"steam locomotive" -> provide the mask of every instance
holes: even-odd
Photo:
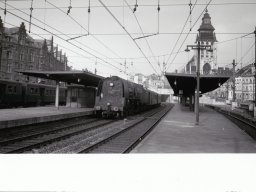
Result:
[[[98,87],[95,102],[95,113],[103,117],[114,116],[118,117],[122,117],[142,111],[151,108],[160,104],[161,100],[160,95],[152,91],[146,89],[141,85],[128,81],[116,76],[111,76],[113,77],[106,78],[100,81]]]

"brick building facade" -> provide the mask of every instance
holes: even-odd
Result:
[[[25,26],[23,22],[21,23],[20,27],[7,28],[3,26],[3,22],[0,16],[0,79],[10,80],[24,82],[40,82],[40,79],[31,77],[24,76],[16,71],[30,70],[39,71],[60,71],[71,70],[67,65],[67,58],[65,54],[62,54],[61,49],[59,52],[58,47],[53,47],[53,38],[50,40],[38,40],[33,38],[27,34]],[[47,80],[43,80],[48,84],[53,84],[54,82]]]

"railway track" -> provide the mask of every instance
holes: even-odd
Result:
[[[47,145],[51,143],[71,137],[107,124],[112,122],[112,120],[101,120],[94,118],[83,117],[86,119],[81,118],[77,118],[69,120],[63,121],[54,122],[47,124],[39,125],[35,125],[27,127],[23,127],[19,129],[18,127],[11,130],[0,130],[5,133],[0,137],[0,153],[19,153],[32,151],[33,152],[37,151],[37,148]]]
[[[120,120],[115,121],[107,125],[102,126],[84,133],[68,138],[68,139],[53,143],[43,148],[38,150],[39,153],[73,153],[84,153],[86,149],[87,150],[90,150],[96,146],[97,146],[107,139],[111,139],[114,135],[118,134],[129,127],[130,127],[140,122],[144,119],[144,116],[149,116],[153,114],[156,110],[158,111],[161,109],[159,108],[147,112],[141,113],[140,115],[130,116],[128,119]]]
[[[95,143],[89,147],[80,151],[79,153],[127,153],[131,151],[150,131],[161,119],[173,106],[171,105],[167,105],[169,106],[163,106],[159,108],[156,110],[152,111],[143,117],[138,118],[135,122],[128,124],[114,134],[107,136],[106,137],[101,139],[99,142]]]
[[[243,130],[255,140],[256,140],[256,126],[255,122],[250,119],[246,119],[248,118],[242,116],[241,114],[235,113],[234,112],[222,109],[220,107],[208,105],[206,106],[222,114],[236,124],[239,128]]]
[[[4,133],[0,137],[0,153],[77,153],[126,153],[130,151],[152,128],[171,108],[173,106],[167,105],[169,106],[162,106],[152,110],[133,116],[128,117],[127,119],[121,120],[99,119],[90,117],[73,119],[43,124],[35,125],[27,127],[19,127],[5,131],[1,130],[0,132]]]

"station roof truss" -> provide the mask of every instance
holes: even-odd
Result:
[[[87,86],[97,87],[100,80],[104,79],[104,77],[100,76],[84,71],[16,71],[18,72],[28,76],[32,76],[34,77],[47,79],[59,81],[64,82],[71,84],[77,84]]]
[[[166,73],[165,75],[168,80],[168,81],[174,92],[174,95],[177,96],[180,94],[187,96],[194,95],[196,88],[197,82],[197,78],[196,74],[191,74],[171,73]],[[208,75],[202,74],[204,75],[200,75],[200,90],[201,94],[203,94],[214,90],[219,87],[228,80],[231,76],[229,75]]]

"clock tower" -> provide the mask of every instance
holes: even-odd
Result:
[[[212,47],[213,52],[209,52],[206,50],[200,50],[200,69],[201,73],[206,74],[212,73],[211,72],[212,70],[217,68],[216,57],[216,51],[215,42],[217,42],[216,37],[214,32],[215,28],[212,26],[211,22],[211,18],[209,14],[207,8],[202,19],[202,22],[199,29],[198,28],[199,34],[197,35],[196,42],[196,43],[200,42],[201,45],[211,45]],[[198,57],[197,53],[196,52],[195,57]]]

